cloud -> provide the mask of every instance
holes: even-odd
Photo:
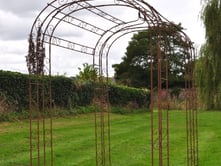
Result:
[[[7,12],[11,11],[10,12],[19,16],[23,16],[21,17],[28,16],[32,16],[32,14],[38,11],[44,7],[45,5],[45,0],[13,0],[1,0],[0,3],[0,10]]]
[[[166,18],[170,21],[172,21],[176,23],[181,23],[184,29],[185,29],[184,32],[189,36],[192,41],[198,44],[202,44],[204,41],[204,30],[200,20],[199,15],[201,10],[200,1],[195,1],[189,0],[183,1],[181,2],[177,0],[157,1],[153,0],[149,0],[149,3],[159,12]]]
[[[26,18],[22,18],[15,14],[8,11],[9,12],[0,11],[0,40],[19,40],[27,38],[28,34],[28,32],[30,28],[31,19]]]
[[[27,44],[28,44],[26,40],[21,40],[19,41],[3,41],[5,42],[0,41],[0,69],[5,70],[16,71],[24,73],[27,73],[27,70],[25,57],[27,54]]]
[[[27,53],[28,45],[28,41],[26,40],[20,40],[18,41],[0,41],[0,48],[1,52],[0,53],[0,57],[6,54],[14,55],[18,56],[19,55],[23,55]]]
[[[1,0],[0,3],[0,40],[19,40],[26,39],[29,33],[32,24],[37,14],[46,5],[45,0]]]

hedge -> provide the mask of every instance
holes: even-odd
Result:
[[[80,83],[75,79],[62,76],[52,76],[51,79],[53,106],[64,108],[68,108],[68,109],[79,106],[86,106],[91,105],[94,97],[94,88],[96,88],[103,85],[95,84],[92,82],[88,82]],[[11,102],[9,103],[15,103],[17,111],[21,111],[28,108],[29,102],[29,75],[15,72],[3,71],[0,70],[0,92],[3,92]],[[116,106],[124,107],[130,105],[131,103],[140,107],[148,107],[150,98],[150,93],[146,90],[127,87],[123,86],[113,85],[108,85],[107,89],[109,93],[109,100],[111,105]],[[50,80],[47,76],[43,79],[38,79],[39,83],[44,83],[46,96],[49,96],[49,88]],[[36,81],[34,75],[31,80],[34,84]],[[45,97],[45,101],[49,101],[49,97]],[[31,90],[35,93],[37,91],[34,89]]]
[[[72,79],[66,77],[60,76],[54,76],[56,77],[52,77],[51,82],[52,94],[52,98],[55,105],[61,107],[66,108],[70,108],[76,105],[77,105],[78,95],[76,89],[77,91],[77,87],[74,83]]]
[[[150,101],[150,94],[148,90],[146,90],[135,88],[123,86],[114,85],[110,85],[109,96],[110,101],[111,105],[118,106],[126,106],[131,103],[136,105],[137,104],[139,108],[145,106],[147,106],[148,108]]]
[[[21,110],[28,106],[29,100],[28,92],[29,86],[29,76],[27,75],[15,72],[1,71],[0,72],[0,91],[4,93],[7,97],[8,99],[9,97],[11,101],[9,102],[16,103],[16,108],[17,110]]]

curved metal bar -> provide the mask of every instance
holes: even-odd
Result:
[[[39,18],[48,7],[51,3],[52,4],[58,0],[55,0],[50,3],[42,10],[41,11],[36,18],[31,28],[31,33],[30,33],[31,35],[34,29],[34,27],[37,22]]]
[[[144,23],[144,22],[139,23],[135,24],[139,19],[139,17],[137,20],[131,21],[126,24],[120,24],[112,27],[107,31],[103,34],[97,42],[95,46],[95,49],[94,56],[96,56],[96,50],[98,50],[99,59],[101,60],[102,58],[103,51],[106,44],[109,39],[118,33],[122,31],[129,30],[131,27],[140,25]],[[103,38],[105,38],[106,33],[107,34],[107,36],[109,31],[113,31],[115,33],[110,34],[105,41],[102,42]],[[101,61],[99,65],[101,67],[99,68],[102,68],[102,61]],[[101,69],[100,73],[101,76],[102,74],[102,69]],[[128,24],[132,24],[130,23],[134,23],[134,24],[127,26]]]
[[[158,85],[157,89],[158,105],[158,117],[154,120],[153,101],[151,99],[151,129],[152,151],[152,166],[156,163],[155,160],[158,160],[159,166],[170,165],[169,156],[169,117],[168,108],[165,117],[163,112],[164,107],[162,103],[162,79],[166,79],[167,99],[167,105],[169,105],[169,98],[168,91],[169,87],[168,64],[168,57],[170,45],[166,35],[162,37],[161,30],[173,26],[178,32],[173,36],[177,38],[183,43],[184,59],[187,79],[186,82],[186,124],[187,146],[187,163],[191,166],[196,166],[198,163],[198,144],[197,115],[195,99],[196,97],[193,79],[193,71],[192,64],[195,58],[192,43],[188,36],[173,23],[168,20],[164,17],[149,4],[143,0],[116,0],[100,3],[95,0],[53,0],[39,13],[32,26],[29,41],[29,53],[27,61],[30,71],[30,75],[35,74],[44,76],[45,72],[44,67],[45,52],[44,43],[48,43],[49,69],[49,76],[51,76],[51,68],[52,46],[53,45],[86,54],[93,55],[93,63],[95,68],[95,58],[99,59],[99,80],[102,86],[97,89],[98,94],[95,91],[95,97],[94,101],[98,103],[100,111],[95,111],[95,129],[96,165],[106,166],[107,162],[110,166],[112,163],[111,159],[110,138],[110,109],[108,95],[108,90],[107,86],[103,86],[104,81],[103,74],[103,67],[105,57],[106,59],[106,84],[108,81],[108,56],[113,44],[124,35],[135,32],[142,31],[149,28],[153,28],[157,29],[157,43],[155,43],[157,48],[157,55],[150,53],[152,58],[156,57],[158,69]],[[65,23],[98,36],[94,46],[88,46],[75,41],[70,41],[61,37],[54,35],[57,28],[61,23]],[[44,96],[40,96],[45,93],[44,88],[41,90],[40,86],[44,86],[44,82],[39,81],[38,77],[36,82],[30,82],[30,155],[30,164],[32,165],[33,152],[32,143],[32,123],[33,119],[32,106],[32,94],[33,84],[36,84],[37,101],[38,127],[38,164],[42,163],[40,155],[40,131],[39,126],[40,114],[40,110],[45,109]],[[123,7],[134,10],[138,12],[138,17],[134,20],[126,21],[115,16],[103,9],[114,6]],[[96,24],[74,16],[74,13],[85,11],[112,24],[110,27],[105,28],[97,26]],[[51,118],[50,122],[51,166],[53,166],[53,143],[52,128],[53,124]],[[154,97],[153,84],[153,59],[150,60],[151,70],[151,97]],[[46,144],[45,120],[43,115],[43,142]],[[52,101],[51,88],[49,88],[50,108],[50,113],[52,118]],[[107,135],[105,129],[105,117],[107,114],[108,130]],[[46,165],[46,146],[44,146],[44,165]],[[33,41],[33,36],[35,30],[36,32],[36,41]],[[155,128],[154,123],[158,122],[158,128]],[[100,137],[98,134],[98,127],[100,127]],[[49,11],[44,17],[44,14],[48,9]],[[155,157],[154,153],[158,153],[158,157]],[[106,107],[108,110],[106,115],[105,111]],[[165,42],[160,41],[164,38]],[[166,66],[162,61],[164,59]],[[155,150],[156,145],[159,147]],[[42,106],[40,104],[43,99]],[[151,42],[153,40],[151,36]],[[150,48],[152,44],[150,42]],[[165,119],[166,123],[163,122]]]
[[[60,23],[62,21],[67,17],[74,12],[81,11],[79,10],[84,10],[84,8],[80,8],[80,9],[75,10],[77,11],[72,11],[66,15],[63,16],[65,17],[60,18],[56,25],[54,26],[50,36],[53,36],[53,34],[55,30]],[[50,24],[55,17],[56,19],[56,15],[60,13],[61,10],[62,11],[63,10],[70,5],[74,4],[72,3],[66,6],[62,9],[59,10],[59,12],[55,13],[54,15],[49,22],[45,29],[45,31],[43,34],[47,34],[45,32],[46,32]],[[98,6],[100,7],[104,7],[104,5],[100,5],[102,6]],[[106,32],[109,30],[104,31]],[[81,22],[84,23],[86,22]],[[84,29],[86,28],[81,28]],[[75,1],[74,3],[76,3]],[[107,6],[109,6],[108,4]],[[109,32],[111,32],[110,30]],[[44,40],[44,37],[43,38]]]

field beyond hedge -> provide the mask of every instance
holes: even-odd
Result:
[[[111,114],[111,133],[112,165],[115,166],[150,166],[150,130],[150,113],[140,113],[138,114],[126,114],[122,115],[116,114]],[[82,115],[63,118],[58,118],[54,119],[54,166],[91,166],[95,165],[94,126],[93,114],[82,114]],[[25,119],[24,121],[12,122],[4,122],[0,123],[0,166],[29,166],[29,122]],[[221,128],[221,112],[212,112],[199,112],[199,166],[217,166],[221,165]],[[170,135],[171,165],[181,166],[185,166],[186,155],[185,132],[185,113],[181,111],[170,111],[170,121],[171,133]]]

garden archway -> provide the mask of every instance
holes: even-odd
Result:
[[[148,62],[151,67],[150,76],[151,74],[151,103],[150,107],[151,111],[151,153],[152,159],[150,162],[152,166],[157,163],[161,166],[165,165],[170,166],[169,135],[169,72],[169,61],[168,54],[173,54],[170,50],[170,41],[167,36],[161,34],[162,29],[166,31],[172,26],[176,29],[177,33],[173,33],[174,37],[179,39],[183,44],[182,50],[175,50],[183,52],[183,66],[185,70],[186,83],[185,99],[186,97],[186,118],[187,150],[187,165],[194,166],[198,163],[197,115],[195,97],[196,97],[193,76],[193,65],[195,57],[195,53],[191,42],[187,35],[174,24],[165,18],[150,5],[143,0],[111,0],[107,1],[91,0],[53,0],[43,9],[37,17],[32,27],[29,39],[29,52],[27,58],[27,64],[30,76],[35,78],[30,80],[29,86],[30,102],[30,165],[53,165],[53,125],[52,114],[53,106],[51,90],[51,83],[43,81],[45,76],[51,77],[52,73],[53,48],[59,47],[73,51],[80,56],[91,55],[94,68],[98,68],[99,80],[102,86],[95,88],[94,99],[94,103],[99,109],[94,111],[95,123],[95,132],[96,166],[103,165],[101,166],[111,165],[110,128],[110,112],[108,90],[108,59],[111,48],[116,41],[125,35],[150,29],[154,29],[155,33],[150,38],[150,50],[154,50],[149,55]],[[154,67],[157,71],[158,87],[153,86],[153,73]],[[51,114],[50,122],[48,128],[45,115],[48,108]],[[163,88],[166,93],[165,105],[163,105],[162,92]],[[157,118],[154,118],[154,105],[156,105],[157,114]],[[162,43],[162,38],[167,41]],[[80,34],[82,38],[76,38]],[[164,79],[164,87],[161,85]],[[83,39],[83,35],[87,37]]]

